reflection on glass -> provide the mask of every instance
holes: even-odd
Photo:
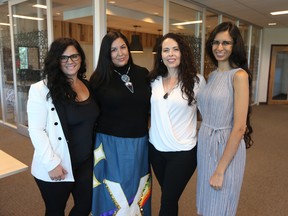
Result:
[[[218,15],[212,12],[207,11],[206,14],[206,21],[205,25],[206,29],[205,33],[205,43],[208,38],[208,37],[212,31],[218,24]],[[215,66],[212,62],[210,58],[205,51],[204,58],[204,76],[207,80],[209,75],[214,69],[215,71]]]
[[[13,15],[19,15],[21,12],[21,15],[26,16],[33,17],[33,19],[24,19],[18,16],[13,16],[13,25],[15,25],[13,38],[15,46],[16,77],[17,89],[18,115],[17,121],[18,127],[24,127],[28,126],[27,112],[26,110],[28,94],[29,89],[31,84],[36,82],[41,79],[41,67],[39,66],[43,64],[43,58],[46,54],[47,46],[47,36],[46,11],[45,9],[32,7],[30,6],[39,3],[45,4],[45,1],[32,0],[28,0],[12,6],[12,11]]]
[[[19,53],[20,65],[20,69],[28,69],[29,64],[28,63],[28,48],[26,47],[19,47]]]
[[[10,30],[9,21],[9,17],[6,15],[9,14],[8,9],[8,2],[0,4],[0,22],[8,25],[1,25],[0,30],[1,31],[0,36],[0,72],[2,76],[2,80],[0,80],[2,84],[3,89],[0,90],[1,94],[0,95],[0,119],[7,123],[15,125],[15,92],[13,86],[13,81],[14,83],[13,76],[12,62],[11,45]]]
[[[19,69],[39,69],[39,59],[38,48],[37,48],[19,47],[19,63],[20,61]]]
[[[247,56],[248,58],[249,48],[249,39],[250,41],[249,32],[249,25],[246,24],[241,22],[239,25],[239,29],[245,45]]]
[[[170,19],[169,23],[170,23],[169,31],[175,33],[182,34],[187,40],[190,46],[193,53],[194,59],[195,57],[194,61],[196,65],[197,72],[200,73],[201,67],[201,49],[202,49],[201,45],[202,37],[201,38],[202,27],[203,13],[199,11],[197,11],[191,8],[171,2],[170,3],[170,8],[169,15]],[[181,13],[178,12],[181,11]]]
[[[249,67],[252,74],[252,86],[251,99],[251,103],[257,103],[257,82],[258,78],[259,62],[259,55],[260,43],[261,31],[260,29],[253,26],[252,29],[251,47],[250,56],[250,63]]]

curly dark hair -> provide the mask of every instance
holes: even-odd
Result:
[[[76,77],[80,79],[84,79],[86,71],[86,59],[85,54],[82,48],[79,43],[75,39],[69,38],[59,38],[53,41],[47,54],[44,61],[44,73],[47,80],[46,84],[50,92],[47,95],[47,99],[51,97],[53,101],[75,101],[77,94],[72,88],[70,84],[70,79],[62,72],[60,64],[61,64],[59,59],[68,46],[74,46],[80,55],[81,59],[81,65]]]
[[[243,39],[239,30],[238,27],[230,22],[224,22],[215,27],[215,28],[211,33],[208,38],[206,42],[206,51],[208,55],[216,67],[218,67],[218,62],[215,57],[212,50],[212,44],[211,44],[218,33],[228,31],[233,40],[233,43],[232,52],[229,58],[229,63],[231,68],[241,68],[246,71],[249,77],[249,90],[250,94],[249,103],[251,99],[251,97],[252,75],[248,67],[248,63],[246,55],[245,45]],[[250,115],[252,111],[251,105],[249,105],[248,110],[248,112],[246,122],[247,125],[246,130],[244,136],[244,140],[246,144],[246,149],[250,148],[253,144],[253,139],[252,141],[251,135],[253,131],[250,121]]]
[[[130,48],[128,40],[122,33],[115,31],[109,31],[103,38],[101,44],[99,56],[97,66],[95,70],[91,76],[89,80],[92,87],[92,88],[96,89],[100,87],[101,85],[105,85],[109,83],[113,74],[113,71],[114,65],[112,61],[111,54],[111,48],[112,44],[116,39],[121,38],[122,38],[126,45],[128,49],[129,53],[129,57],[128,64],[132,66],[134,64],[131,53],[130,52]]]
[[[188,96],[188,105],[190,105],[196,101],[194,93],[194,85],[200,81],[197,75],[197,71],[194,62],[192,51],[188,43],[182,35],[173,33],[168,33],[162,37],[160,41],[159,45],[157,49],[157,53],[155,57],[154,66],[150,74],[150,78],[152,82],[159,76],[166,77],[168,74],[168,70],[162,60],[162,44],[165,39],[170,38],[176,41],[178,45],[181,55],[180,63],[178,73],[178,79],[181,84],[182,98],[184,93]]]

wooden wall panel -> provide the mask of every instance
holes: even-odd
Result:
[[[62,31],[62,26],[60,21],[53,21],[53,25],[54,39],[56,39],[63,36]]]

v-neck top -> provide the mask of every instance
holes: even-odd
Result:
[[[176,86],[170,93],[167,99],[162,98],[166,92],[164,91],[163,82],[162,76],[160,76],[151,83],[152,90],[151,103],[151,126],[149,132],[149,140],[154,146],[157,150],[165,152],[172,151],[187,151],[192,149],[196,145],[197,139],[196,131],[197,121],[197,108],[194,102],[190,107],[188,104],[187,96],[181,92],[181,83]],[[197,101],[198,92],[205,86],[205,81],[202,75],[198,75],[200,82],[195,84],[194,89],[194,93]]]

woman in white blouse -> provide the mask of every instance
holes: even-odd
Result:
[[[172,33],[164,35],[158,48],[157,54],[155,61],[154,67],[150,74],[151,78],[152,95],[151,100],[151,125],[149,133],[149,140],[151,144],[149,147],[150,160],[156,177],[161,187],[162,194],[161,199],[161,206],[159,215],[172,216],[178,215],[178,201],[186,185],[196,169],[197,161],[196,154],[197,150],[196,146],[197,142],[196,128],[197,124],[197,114],[196,99],[199,91],[205,85],[205,81],[203,77],[197,73],[194,64],[192,52],[184,37],[180,35]]]

